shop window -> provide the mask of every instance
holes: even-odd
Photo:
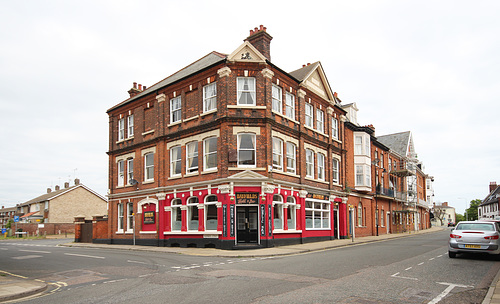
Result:
[[[311,229],[330,229],[330,210],[329,212],[330,202],[323,202],[308,200],[306,200],[306,205],[305,209],[306,217],[306,228]]]
[[[295,230],[296,228],[296,202],[294,197],[292,196],[288,196],[287,199],[288,212],[287,213],[287,220],[288,230]]]
[[[215,195],[210,195],[205,198],[205,230],[210,231],[216,231],[217,229],[218,222],[217,209],[217,196]]]
[[[283,198],[279,195],[275,195],[273,196],[274,216],[273,215],[274,222],[274,229],[283,229]]]
[[[199,201],[197,197],[192,197],[188,199],[187,204],[187,218],[188,230],[193,230],[197,231],[199,226],[199,220],[198,203]]]
[[[182,218],[181,205],[182,203],[180,199],[173,199],[171,205],[171,215],[172,231],[180,231],[182,227]]]

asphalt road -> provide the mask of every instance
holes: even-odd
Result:
[[[448,259],[446,243],[449,231],[433,233],[304,254],[266,258],[237,258],[203,257],[164,253],[55,246],[62,240],[14,241],[0,241],[0,270],[51,283],[51,287],[43,296],[30,299],[23,299],[23,303],[233,303],[464,303],[481,303],[489,285],[500,268],[500,264],[494,256],[460,256],[455,259]]]

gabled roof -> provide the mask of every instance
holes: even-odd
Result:
[[[109,112],[113,110],[131,102],[139,98],[155,91],[159,89],[182,79],[190,75],[198,72],[202,70],[227,59],[227,55],[219,53],[214,51],[210,53],[189,65],[177,72],[171,75],[136,95],[128,99],[109,109],[107,112]]]
[[[492,203],[497,203],[499,202],[500,194],[500,185],[499,185],[492,191],[488,195],[483,201],[480,205],[484,205]]]
[[[301,85],[327,100],[333,104],[337,104],[337,100],[335,99],[334,94],[331,88],[327,78],[320,62],[319,61],[305,66],[300,69],[290,72],[289,74],[300,82]]]
[[[106,201],[106,199],[82,184],[71,186],[70,187],[58,190],[53,191],[49,193],[44,194],[28,201],[21,204],[19,205],[22,206],[26,206],[31,204],[49,201],[57,197],[66,193],[74,190],[81,187],[97,196],[103,200]]]
[[[266,61],[266,57],[255,48],[249,41],[246,41],[241,45],[232,53],[228,56],[227,55],[227,60],[233,62],[239,61],[242,62],[260,62],[265,63]]]
[[[392,134],[380,136],[377,136],[377,140],[395,152],[403,156],[408,156],[409,145],[411,145],[411,132],[409,131],[404,132]]]

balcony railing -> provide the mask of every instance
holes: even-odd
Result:
[[[405,192],[398,191],[394,189],[386,188],[379,186],[377,186],[376,189],[376,195],[382,195],[388,197],[394,198],[398,200],[405,201],[407,200],[407,193]]]

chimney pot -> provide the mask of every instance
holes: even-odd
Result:
[[[258,32],[258,27],[255,27],[254,30],[254,32]]]
[[[65,182],[64,184],[64,188],[69,188],[69,182]]]
[[[260,30],[263,30],[263,25],[260,25]]]
[[[254,31],[252,30],[250,30],[250,36],[254,34]]]
[[[143,86],[143,90],[146,90],[146,86]]]
[[[79,185],[80,183],[80,181],[77,177],[74,181],[75,185]]]
[[[262,28],[264,29],[262,30],[267,31],[267,28],[265,27]]]
[[[47,188],[47,193],[51,193],[52,189],[51,191],[51,188]]]
[[[56,185],[55,188],[56,192],[58,190],[60,190],[60,186],[58,185]]]
[[[133,82],[133,88],[136,89],[137,89],[137,82]]]
[[[303,69],[306,65],[304,64],[302,65]]]
[[[311,63],[307,63],[307,66],[311,65],[309,64]]]
[[[140,91],[142,91],[142,84],[139,84],[138,86]]]

